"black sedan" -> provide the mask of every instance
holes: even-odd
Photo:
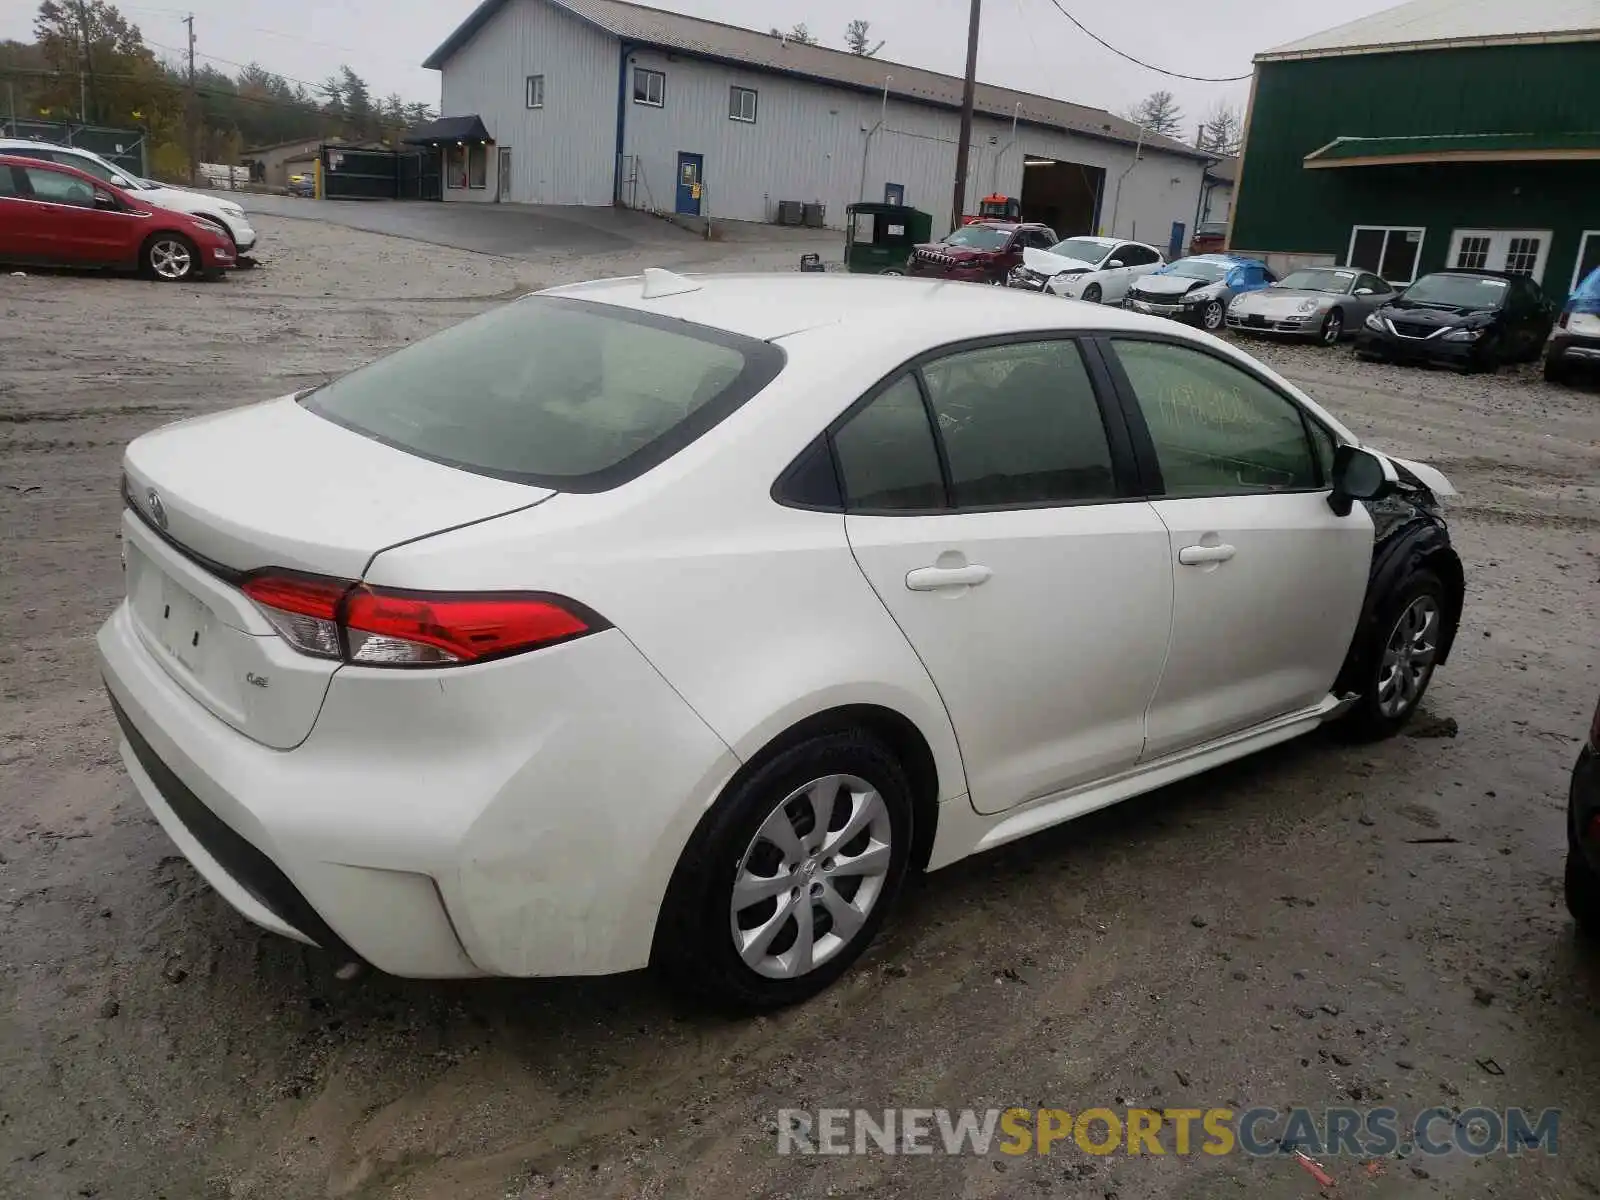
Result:
[[[1597,705],[1587,741],[1573,770],[1568,807],[1568,854],[1565,873],[1565,894],[1567,906],[1584,934],[1600,939],[1600,705]]]
[[[1465,370],[1495,371],[1503,362],[1531,361],[1539,356],[1554,321],[1554,310],[1535,282],[1526,276],[1476,270],[1451,270],[1428,274],[1407,288],[1398,298],[1371,313],[1357,332],[1357,354],[1364,359],[1435,363]]]

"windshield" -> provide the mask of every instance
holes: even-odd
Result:
[[[1492,309],[1500,306],[1508,292],[1508,281],[1499,278],[1463,275],[1437,274],[1424,277],[1405,290],[1404,298],[1410,301],[1466,309]]]
[[[785,354],[773,345],[687,322],[591,302],[532,296],[480,315],[367,365],[308,393],[301,400],[310,411],[399,449],[476,473],[574,491],[596,491],[619,485],[664,460],[708,430],[770,382],[781,369]]]
[[[996,229],[988,226],[968,225],[957,229],[942,240],[947,245],[984,250],[995,250],[1003,248],[1008,242],[1010,235],[1008,231]]]
[[[1097,265],[1111,249],[1111,245],[1092,239],[1079,237],[1061,241],[1050,248],[1050,253]]]
[[[1173,275],[1210,281],[1219,281],[1224,279],[1234,264],[1211,260],[1185,259],[1174,264],[1164,273]]]
[[[1357,275],[1354,271],[1323,269],[1303,269],[1292,272],[1277,285],[1282,288],[1315,291],[1339,294],[1349,294]]]

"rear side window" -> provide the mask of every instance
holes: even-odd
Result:
[[[906,375],[886,389],[835,433],[833,440],[848,509],[879,511],[925,510],[944,507],[945,494],[936,445],[921,394],[913,377]]]
[[[580,300],[532,296],[475,317],[317,388],[301,400],[311,412],[399,449],[471,472],[569,491],[592,492],[617,486],[663,461],[710,429],[773,380],[783,366],[784,352],[771,344],[691,323]]]
[[[1102,500],[1116,496],[1109,444],[1092,385],[1077,343],[1065,339],[1003,345],[957,353],[924,366],[923,371],[948,460],[954,505],[959,508],[1003,507]]]

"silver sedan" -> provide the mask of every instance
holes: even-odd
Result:
[[[1396,298],[1395,289],[1378,276],[1352,268],[1310,267],[1297,270],[1268,288],[1240,294],[1231,301],[1226,316],[1226,325],[1231,329],[1312,339],[1333,346],[1347,333],[1353,333],[1374,309]]]

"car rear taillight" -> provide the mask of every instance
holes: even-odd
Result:
[[[603,618],[569,599],[542,593],[502,592],[464,593],[387,589],[352,581],[269,569],[251,574],[241,586],[278,633],[301,653],[370,666],[417,667],[462,665],[543,648],[608,628]]]

